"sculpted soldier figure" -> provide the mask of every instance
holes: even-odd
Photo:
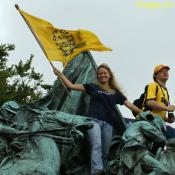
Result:
[[[122,137],[123,147],[122,145],[122,150],[120,154],[122,168],[120,170],[119,174],[122,175],[126,175],[147,174],[161,175],[165,174],[169,174],[168,171],[164,165],[156,159],[156,151],[164,148],[165,142],[166,144],[166,139],[163,133],[165,132],[165,126],[164,122],[160,117],[155,115],[148,111],[139,114],[140,119],[134,123],[130,124],[127,128]]]

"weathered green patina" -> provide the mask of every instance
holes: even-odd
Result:
[[[56,80],[51,91],[45,96],[37,101],[22,106],[12,101],[4,104],[0,109],[0,175],[90,175],[89,146],[87,136],[87,130],[92,127],[90,119],[85,117],[89,104],[89,96],[85,93],[74,91],[70,91],[71,99],[67,94],[60,81]],[[152,123],[149,121],[152,114],[147,118],[148,113],[144,113],[140,114],[140,120],[127,126],[120,112],[116,105],[116,114],[115,119],[116,127],[114,131],[114,135],[113,142],[110,149],[107,175],[143,175],[148,174],[152,175],[161,174],[170,174],[174,175],[175,159],[175,140],[172,139],[167,141],[163,134],[163,123],[158,120]],[[80,54],[66,66],[63,72],[73,83],[96,83],[96,65],[92,57],[88,51]],[[146,166],[153,165],[153,162],[155,167],[151,169],[145,168]],[[167,150],[162,149],[166,143]]]
[[[117,174],[120,175],[147,175],[145,174],[154,175],[175,175],[174,164],[175,159],[174,154],[175,144],[175,140],[173,139],[167,141],[164,135],[165,129],[166,129],[164,121],[158,116],[154,115],[149,111],[138,114],[140,115],[140,119],[133,123],[128,125],[122,137],[116,138],[111,148],[111,154],[113,151],[113,155],[110,159],[108,163],[108,174],[111,175]],[[165,145],[167,148],[165,151]]]
[[[89,103],[89,98],[86,94],[74,91],[70,92],[71,98],[67,95],[61,83],[57,80],[54,84],[52,90],[46,96],[39,100],[32,103],[20,106],[14,102],[8,102],[1,107],[0,114],[0,120],[2,124],[0,128],[2,134],[0,140],[0,159],[1,163],[0,168],[0,174],[11,174],[15,175],[20,174],[44,175],[43,174],[51,175],[66,174],[89,174],[89,165],[87,155],[88,148],[83,146],[86,144],[86,130],[92,127],[92,125],[89,119],[85,117]],[[96,65],[90,53],[86,52],[81,54],[67,65],[63,72],[66,76],[74,82],[79,82],[84,83],[91,82],[95,82],[96,78]]]

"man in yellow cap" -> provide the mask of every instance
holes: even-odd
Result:
[[[175,122],[174,121],[174,117],[167,115],[167,112],[172,112],[175,110],[175,106],[170,104],[168,91],[166,87],[166,83],[169,78],[169,72],[170,68],[168,66],[164,65],[159,65],[155,67],[153,76],[154,82],[149,84],[147,88],[147,92],[145,98],[144,109],[142,110],[150,110],[155,114],[159,115],[163,120],[169,123]]]

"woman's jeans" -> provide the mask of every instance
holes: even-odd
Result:
[[[101,171],[105,171],[105,167],[110,146],[112,138],[112,126],[106,122],[105,121],[101,121],[96,119],[92,119],[93,127],[92,129],[88,130],[88,134],[90,142],[91,150],[91,175],[93,175],[98,172]]]

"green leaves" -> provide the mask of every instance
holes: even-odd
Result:
[[[43,84],[43,75],[40,73],[35,72],[34,66],[33,68],[32,66],[32,61],[34,56],[32,54],[30,57],[25,63],[21,59],[18,64],[9,66],[7,66],[9,52],[14,50],[16,46],[10,44],[6,45],[7,44],[1,44],[0,47],[0,106],[5,102],[11,100],[13,100],[20,104],[23,104],[37,99],[42,97],[46,92],[50,90],[52,86],[51,85]]]

